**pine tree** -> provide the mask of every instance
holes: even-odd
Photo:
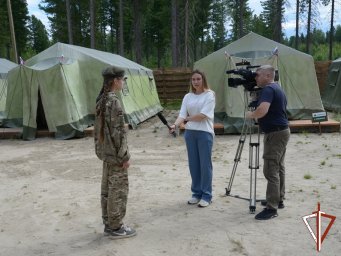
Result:
[[[38,53],[46,49],[50,46],[50,44],[47,31],[43,23],[37,18],[33,15],[32,15],[30,19],[28,27],[30,32],[28,39],[29,39],[29,43],[31,47],[35,52],[36,53]]]
[[[26,0],[11,0],[11,6],[13,14],[13,20],[16,40],[18,55],[20,56],[26,51],[27,43],[28,30],[27,25],[29,18],[28,13],[27,4]],[[10,31],[8,19],[7,2],[6,0],[0,0],[0,22],[1,26],[0,27],[0,55],[9,58],[11,57],[9,55],[12,43],[10,37]]]

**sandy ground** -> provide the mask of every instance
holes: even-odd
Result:
[[[240,135],[216,136],[213,155],[214,165],[214,194],[213,203],[205,209],[185,204],[190,195],[190,182],[185,145],[182,136],[174,138],[169,135],[167,129],[156,117],[142,124],[137,130],[129,131],[129,144],[132,157],[129,171],[130,187],[129,199],[125,221],[137,229],[138,235],[130,239],[111,240],[103,236],[103,226],[101,222],[100,197],[101,163],[94,154],[93,137],[63,141],[48,138],[39,138],[34,141],[8,140],[0,140],[0,219],[0,254],[5,256],[20,255],[30,256],[37,255],[122,256],[195,255],[255,255],[259,256],[278,255],[340,255],[341,247],[341,203],[340,199],[341,181],[341,138],[339,133],[323,134],[322,135],[301,133],[292,135],[288,146],[287,157],[287,190],[285,208],[279,211],[279,217],[266,221],[257,221],[249,211],[249,202],[225,195],[232,169]],[[317,202],[321,202],[321,210],[336,217],[335,223],[330,230],[322,245],[322,251],[317,254],[315,242],[301,218],[317,210]],[[248,167],[248,144],[245,144],[241,161],[238,166],[231,193],[249,198],[250,173]],[[260,169],[257,180],[257,199],[264,198],[266,182]],[[256,213],[262,210],[262,206],[257,202]],[[326,227],[327,221],[323,220],[322,228]],[[310,221],[314,231],[315,220]]]

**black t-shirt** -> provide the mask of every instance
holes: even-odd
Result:
[[[267,102],[271,104],[270,105],[268,112],[264,117],[258,119],[259,124],[263,132],[267,132],[272,131],[274,127],[288,126],[289,123],[286,112],[287,101],[286,96],[284,92],[280,86],[276,83],[272,83],[266,86],[262,89],[261,94],[258,100],[258,106],[263,102]]]

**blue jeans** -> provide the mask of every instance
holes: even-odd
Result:
[[[210,202],[212,198],[212,160],[211,160],[213,141],[213,135],[208,132],[192,130],[186,130],[184,134],[187,149],[189,166],[192,182],[191,189],[192,193],[192,197],[198,198]]]

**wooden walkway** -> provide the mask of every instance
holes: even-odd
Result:
[[[333,120],[329,120],[324,122],[318,123],[314,123],[310,120],[293,120],[289,122],[289,126],[291,131],[291,133],[308,132],[313,133],[325,133],[336,132],[340,132],[340,122]],[[224,125],[220,123],[215,123],[214,126],[215,134],[218,135],[223,135],[224,133]],[[184,131],[184,126],[181,126],[179,130]]]
[[[292,120],[289,125],[292,133],[303,132],[317,133],[340,132],[340,122],[330,119],[330,120],[319,123],[318,122],[314,122],[314,123],[310,120]]]
[[[331,119],[324,122],[318,123],[314,123],[310,120],[296,120],[290,121],[289,127],[292,133],[306,132],[313,133],[321,133],[340,132],[340,122]],[[22,132],[22,128],[0,128],[0,139],[20,139]],[[54,137],[54,133],[46,130],[38,130],[35,137]],[[220,135],[224,135],[224,127],[222,123],[214,123],[215,134]],[[84,132],[86,136],[93,136],[93,127],[88,127]],[[183,126],[179,128],[181,131],[185,130]]]

